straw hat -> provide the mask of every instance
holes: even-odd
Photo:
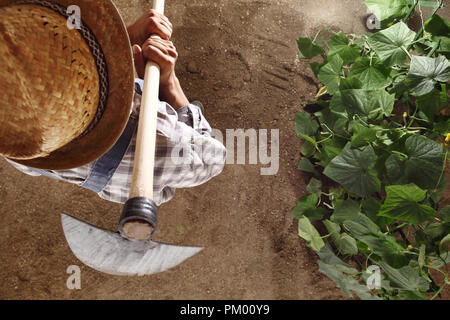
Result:
[[[40,169],[59,170],[72,169],[89,163],[100,157],[112,147],[120,136],[128,121],[133,96],[134,74],[132,55],[129,39],[125,25],[115,5],[109,0],[1,0],[0,7],[0,155],[24,165]],[[80,9],[82,28],[70,30],[68,26],[69,17],[67,7],[77,5]]]

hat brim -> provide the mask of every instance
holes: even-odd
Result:
[[[74,4],[80,7],[82,21],[86,23],[95,35],[103,51],[107,63],[109,83],[109,88],[107,104],[101,120],[88,134],[76,140],[53,152],[49,156],[28,160],[12,160],[23,165],[39,169],[54,170],[67,170],[83,166],[92,162],[99,158],[109,150],[117,141],[126,127],[130,114],[134,92],[134,68],[132,51],[126,26],[116,6],[109,0],[50,0],[66,7]],[[0,6],[5,6],[18,2],[22,0],[3,0]]]

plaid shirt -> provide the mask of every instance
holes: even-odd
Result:
[[[225,164],[226,149],[220,142],[211,137],[211,128],[198,106],[190,104],[180,109],[176,110],[163,101],[158,104],[157,135],[154,177],[154,201],[159,205],[170,200],[174,195],[176,188],[194,187],[202,184],[221,173]],[[104,189],[98,194],[103,199],[114,202],[124,203],[128,200],[132,178],[136,140],[136,131],[129,147],[114,175]],[[58,176],[61,180],[80,185],[86,180],[95,163],[69,170],[57,171],[48,171]],[[31,176],[41,176],[30,168],[11,161],[7,159],[15,168]],[[139,113],[141,94],[135,93],[133,107],[130,117],[136,118]]]

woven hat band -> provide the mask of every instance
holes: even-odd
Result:
[[[106,105],[108,86],[106,65],[100,47],[86,25],[82,31],[68,29],[64,7],[49,1],[30,0],[0,8],[0,70],[4,70],[0,75],[0,154],[12,159],[25,160],[44,157],[74,140],[87,134],[101,118]]]

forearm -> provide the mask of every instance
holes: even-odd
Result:
[[[172,106],[176,110],[181,108],[189,104],[189,101],[183,91],[180,83],[177,77],[174,75],[171,79],[166,82],[160,84],[160,99],[166,102]]]

